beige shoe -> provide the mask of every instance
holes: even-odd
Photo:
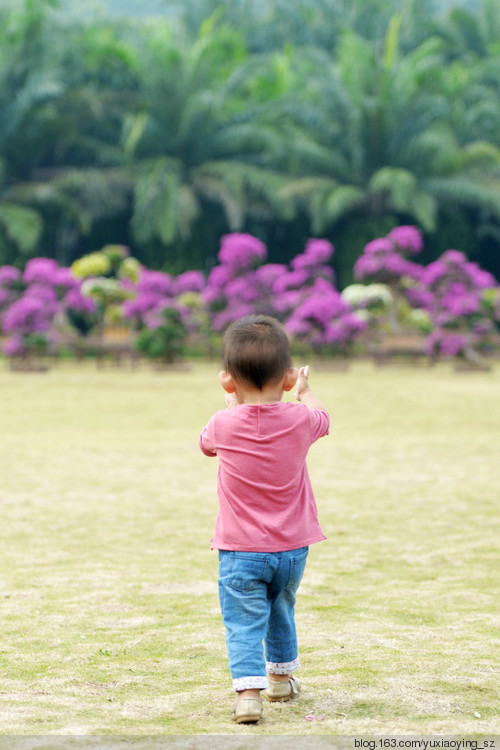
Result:
[[[262,718],[263,710],[262,700],[253,698],[239,698],[234,707],[231,716],[232,720],[238,723],[256,723]]]
[[[301,683],[299,679],[290,675],[288,683],[280,682],[275,682],[269,681],[269,688],[263,692],[268,701],[286,701],[295,697],[300,693],[301,687]]]

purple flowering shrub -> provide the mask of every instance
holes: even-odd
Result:
[[[162,272],[149,270],[141,267],[138,278],[135,284],[131,283],[127,284],[131,296],[123,304],[123,310],[124,320],[129,322],[137,329],[148,326],[150,319],[155,317],[164,307],[170,305],[174,297],[174,281],[171,275]]]
[[[327,352],[344,352],[366,328],[366,323],[342,297],[335,285],[335,273],[329,264],[334,252],[334,246],[326,240],[310,239],[303,254],[299,254],[291,262],[291,271],[276,282],[275,289],[279,296],[278,306],[287,314],[283,324],[294,339],[318,351]]]
[[[330,282],[322,278],[318,278],[308,290],[290,316],[284,323],[291,336],[317,351],[345,352],[349,345],[353,343],[357,336],[365,330],[366,326],[365,320],[355,312]]]
[[[33,258],[27,264],[23,274],[10,267],[0,268],[0,299],[7,300],[8,304],[1,308],[1,326],[3,333],[8,335],[2,347],[4,353],[11,357],[26,357],[32,354],[41,355],[48,351],[50,345],[57,341],[57,328],[63,314],[65,297],[77,284],[68,269],[60,268],[54,260],[46,258]]]
[[[123,319],[138,332],[136,346],[140,352],[151,358],[172,362],[184,350],[187,333],[193,334],[207,328],[207,318],[201,296],[206,284],[205,277],[200,271],[188,271],[175,277],[163,272],[148,270],[142,266],[135,284],[129,283],[130,297],[123,304]]]
[[[273,303],[273,284],[275,279],[286,270],[284,266],[272,264],[261,265],[267,256],[267,249],[261,241],[251,235],[239,233],[233,233],[222,238],[218,259],[219,264],[211,270],[202,294],[203,301],[207,307],[213,331],[222,332],[230,323],[246,314],[255,313],[275,314]]]
[[[492,275],[468,260],[464,254],[456,250],[448,250],[437,260],[431,263],[424,269],[421,281],[423,287],[427,294],[426,302],[433,321],[433,330],[428,338],[427,345],[429,353],[447,356],[464,356],[470,359],[476,359],[478,353],[486,347],[492,334],[500,321],[500,289]]]
[[[409,259],[407,255],[418,255],[423,248],[423,239],[418,229],[412,226],[401,226],[393,229],[386,237],[373,240],[365,246],[363,254],[356,262],[354,268],[354,275],[357,280],[370,283],[383,284],[389,289],[392,299],[392,304],[388,307],[387,314],[382,322],[388,325],[389,329],[396,332],[406,328],[413,328],[411,312],[412,307],[422,307],[415,298],[415,289],[419,289],[423,270],[422,266]]]
[[[12,304],[3,317],[2,325],[4,332],[8,334],[8,339],[4,342],[3,351],[9,356],[24,356],[31,352],[38,354],[44,353],[48,347],[50,340],[50,334],[54,313],[54,307],[49,295],[32,294],[29,290],[25,295]]]
[[[304,250],[287,264],[267,263],[267,248],[259,239],[247,234],[237,233],[223,236],[217,264],[206,277],[201,271],[188,271],[177,276],[143,267],[122,245],[112,245],[76,261],[71,268],[62,268],[51,258],[33,258],[22,272],[11,266],[0,267],[0,326],[4,335],[3,352],[12,358],[44,353],[70,330],[84,335],[114,321],[136,332],[140,350],[148,356],[169,360],[178,357],[188,334],[210,346],[229,323],[248,313],[265,313],[279,318],[296,343],[323,353],[345,352],[356,342],[366,342],[366,332],[410,328],[426,333],[428,354],[473,357],[488,345],[500,326],[500,288],[493,277],[456,250],[449,250],[428,266],[417,265],[411,258],[423,250],[422,234],[414,227],[402,226],[367,244],[354,269],[358,282],[340,292],[336,288],[334,272],[330,264],[335,249],[328,240],[310,239]]]
[[[0,267],[0,322],[5,312],[16,299],[23,288],[21,271],[11,266]]]
[[[219,263],[210,273],[202,295],[211,317],[213,330],[221,332],[229,324],[241,316],[252,313],[272,315],[282,321],[290,334],[294,339],[316,349],[333,351],[344,350],[365,327],[365,323],[341,297],[335,286],[335,274],[329,263],[335,249],[327,240],[312,239],[308,242],[304,252],[296,256],[288,265],[268,263],[260,264],[268,257],[265,245],[249,235],[233,234],[224,237],[218,257]]]
[[[187,272],[175,278],[164,272],[152,271],[142,267],[135,284],[129,283],[130,298],[123,303],[123,318],[138,334],[135,340],[136,349],[149,358],[172,363],[184,350],[187,333],[197,329],[196,307],[189,295],[199,298],[201,282],[205,283],[203,275],[197,271]]]
[[[500,319],[498,299],[499,289],[493,276],[468,260],[464,254],[455,250],[448,250],[437,260],[424,267],[410,260],[405,256],[418,254],[423,246],[422,237],[414,227],[397,227],[385,237],[367,243],[363,254],[355,264],[354,273],[359,280],[386,283],[395,300],[388,319],[394,331],[406,327],[416,328],[427,334],[426,349],[430,356],[466,356],[470,359],[477,359],[477,354],[488,342]]]

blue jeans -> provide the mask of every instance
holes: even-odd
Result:
[[[244,552],[219,550],[219,592],[222,615],[225,627],[230,670],[235,690],[268,687],[267,673],[290,674],[298,667],[297,639],[294,618],[295,595],[303,575],[309,547],[304,547],[295,550],[271,553]],[[265,658],[263,647],[265,641]]]

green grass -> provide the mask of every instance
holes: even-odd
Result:
[[[332,434],[311,448],[309,466],[327,542],[313,546],[298,601],[297,614],[304,689],[298,702],[265,706],[265,720],[256,727],[235,726],[228,719],[233,700],[217,596],[217,555],[209,550],[216,512],[216,462],[204,457],[197,445],[199,430],[223,402],[215,365],[197,364],[188,372],[154,372],[144,367],[134,371],[64,363],[43,374],[17,374],[0,370],[1,413],[0,636],[0,734],[123,735],[235,734],[243,737],[265,735],[493,734],[500,733],[499,658],[499,619],[500,377],[498,368],[492,373],[459,374],[446,367],[376,369],[369,363],[354,364],[348,373],[311,369],[311,383],[332,412]],[[305,721],[309,713],[324,720]]]

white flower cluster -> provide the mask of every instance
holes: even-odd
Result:
[[[341,294],[342,299],[354,308],[360,308],[369,307],[376,305],[390,306],[393,301],[393,297],[389,288],[385,284],[375,283],[370,285],[357,284],[353,284],[345,288]]]

